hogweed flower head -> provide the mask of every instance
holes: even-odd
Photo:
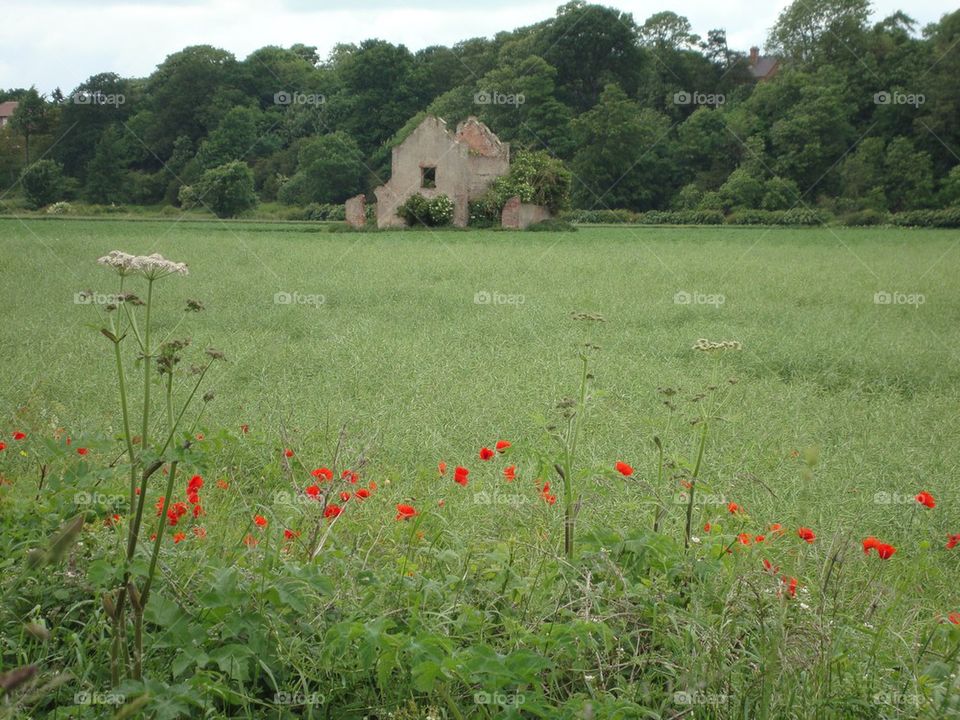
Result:
[[[136,256],[118,250],[114,250],[97,260],[98,264],[112,268],[122,276],[133,274],[140,274],[149,280],[155,280],[171,274],[187,275],[189,272],[187,264],[168,260],[159,254],[153,254],[146,256]]]
[[[692,349],[697,351],[708,352],[728,350],[741,350],[742,346],[740,342],[735,340],[713,341],[703,338],[699,338],[693,346]]]

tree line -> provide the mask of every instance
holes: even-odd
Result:
[[[16,186],[36,205],[67,199],[99,204],[204,205],[207,193],[224,194],[239,209],[257,200],[299,206],[339,203],[358,192],[369,192],[389,177],[390,150],[429,112],[452,125],[475,114],[515,150],[541,151],[563,162],[572,174],[572,206],[586,210],[780,210],[813,205],[846,212],[869,210],[899,212],[960,205],[960,10],[922,28],[902,11],[871,24],[868,0],[798,0],[782,12],[766,40],[765,54],[778,59],[778,70],[771,78],[755,80],[746,53],[729,48],[723,29],[696,36],[686,18],[662,11],[641,22],[615,8],[573,0],[542,22],[495,35],[415,51],[380,40],[336,46],[324,60],[313,46],[263,47],[243,59],[211,46],[192,46],[168,56],[148,78],[126,78],[110,72],[94,75],[65,96],[59,89],[47,96],[32,88],[0,91],[0,100],[19,100],[19,106],[0,136],[0,180],[4,188]]]

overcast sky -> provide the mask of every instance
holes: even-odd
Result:
[[[357,42],[370,38],[381,38],[416,50],[432,44],[450,45],[468,37],[485,36],[552,17],[561,0],[492,0],[468,2],[449,0],[173,0],[0,0],[0,88],[37,86],[44,93],[58,86],[66,93],[93,74],[111,71],[127,77],[146,76],[169,54],[190,45],[209,44],[231,51],[240,60],[259,46],[302,43],[317,46],[322,58],[338,42]],[[732,48],[746,50],[753,44],[762,45],[767,32],[788,0],[609,0],[605,3],[631,13],[638,22],[666,8],[689,18],[695,31],[704,36],[709,29],[724,28]],[[942,0],[875,0],[873,6],[878,19],[902,8],[923,26],[956,8],[956,3]]]

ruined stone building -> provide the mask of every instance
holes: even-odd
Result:
[[[453,225],[465,228],[469,219],[468,203],[481,197],[496,178],[507,174],[509,170],[510,148],[509,143],[502,143],[488,127],[472,116],[459,124],[454,135],[449,132],[444,120],[428,115],[407,138],[392,150],[392,175],[387,183],[374,190],[377,200],[377,223],[380,228],[405,226],[404,222],[395,212],[410,196],[418,193],[429,199],[444,194],[452,200],[454,205]]]

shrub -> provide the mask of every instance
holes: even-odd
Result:
[[[749,209],[745,209],[734,212],[726,218],[726,223],[734,225],[765,225],[774,224],[772,217],[775,213],[773,211]]]
[[[559,159],[551,157],[546,151],[520,151],[511,165],[508,174],[496,180],[492,188],[493,197],[499,212],[510,197],[519,196],[522,202],[544,205],[555,215],[568,207],[572,174]]]
[[[418,193],[409,197],[397,210],[397,214],[409,225],[421,225],[433,227],[447,225],[453,220],[454,205],[448,196],[441,194],[429,200]]]
[[[801,196],[798,185],[792,180],[776,176],[764,182],[763,197],[759,207],[765,210],[786,210],[793,207],[800,201]]]
[[[311,203],[300,210],[296,210],[290,213],[289,219],[294,220],[321,221],[345,221],[345,207],[341,204],[317,203]]]
[[[705,192],[696,209],[705,210],[724,210],[724,202],[722,197],[717,191]]]
[[[887,222],[887,217],[886,213],[870,208],[865,209],[849,213],[843,216],[840,221],[844,226],[871,226],[883,224]]]
[[[949,208],[940,210],[918,210],[896,213],[891,216],[891,222],[896,226],[920,227],[955,228],[960,227],[960,208]]]
[[[638,220],[638,214],[632,211],[625,209],[603,209],[599,210],[574,210],[561,213],[559,217],[574,223],[587,224],[613,224],[636,223]]]
[[[70,203],[65,201],[58,201],[49,206],[46,210],[47,214],[56,215],[62,215],[71,213],[73,209]]]
[[[498,226],[500,223],[500,210],[497,206],[495,198],[489,193],[479,199],[469,202],[469,217],[468,224],[471,226],[485,228]]]
[[[65,190],[65,185],[62,168],[59,164],[51,160],[40,160],[28,166],[21,174],[20,181],[25,197],[32,208],[37,209],[62,198]]]
[[[678,192],[673,201],[673,208],[679,210],[689,210],[696,209],[703,197],[703,193],[694,182],[686,185]]]
[[[233,217],[256,206],[257,198],[254,189],[253,173],[247,165],[240,161],[234,161],[206,171],[188,194],[195,204],[201,202],[212,210],[220,218]],[[185,186],[181,191],[181,199],[187,188],[192,186]]]
[[[764,184],[746,169],[742,168],[735,169],[720,188],[718,193],[725,209],[742,208],[755,208],[759,206],[764,194]],[[716,208],[703,208],[707,209],[718,209]]]
[[[785,225],[812,226],[825,224],[829,219],[829,215],[823,211],[807,208],[797,207],[775,214],[776,224]]]

